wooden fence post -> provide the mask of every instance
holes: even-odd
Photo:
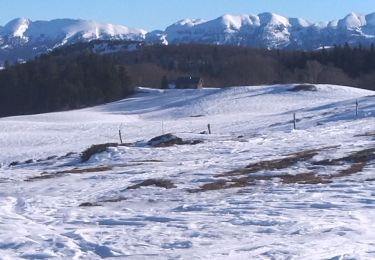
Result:
[[[356,117],[358,117],[358,106],[359,108],[358,100],[356,100]]]
[[[123,144],[122,136],[121,129],[122,123],[119,128],[119,132],[118,130],[119,134],[120,143]]]
[[[296,113],[293,113],[293,125],[295,131],[296,128]]]
[[[211,128],[210,124],[207,125],[208,131],[208,133],[211,134]]]

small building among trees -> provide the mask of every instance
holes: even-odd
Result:
[[[199,89],[203,87],[203,79],[200,77],[196,77],[188,76],[186,77],[180,77],[176,79],[173,83],[171,87],[173,88],[173,87],[177,89]]]

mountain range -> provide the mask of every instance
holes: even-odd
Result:
[[[159,30],[148,32],[141,29],[132,29],[122,25],[116,25],[84,20],[64,19],[57,19],[49,21],[34,21],[24,18],[18,18],[11,21],[4,26],[0,26],[0,64],[6,60],[11,61],[26,60],[55,48],[69,44],[97,39],[104,40],[120,40],[141,41],[150,44],[176,44],[185,43],[224,44],[273,49],[310,50],[344,44],[369,46],[375,42],[375,13],[364,15],[356,13],[349,14],[342,19],[325,22],[312,23],[302,18],[289,18],[273,13],[263,13],[256,15],[224,15],[212,20],[207,21],[200,19],[184,19],[169,26],[164,30]]]

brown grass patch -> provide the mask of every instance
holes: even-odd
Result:
[[[375,148],[368,148],[368,149],[357,151],[352,153],[347,156],[339,158],[333,159],[328,159],[315,162],[314,161],[314,165],[325,165],[323,166],[332,165],[341,165],[345,163],[361,163],[368,162],[371,160],[375,159]]]
[[[93,145],[87,149],[82,152],[80,158],[81,156],[81,162],[85,162],[89,160],[90,159],[92,155],[100,153],[105,151],[110,147],[116,147],[120,145],[117,143],[106,143],[104,144],[99,144]]]
[[[367,164],[367,162],[361,162],[357,163],[353,163],[348,169],[346,169],[340,171],[336,174],[330,176],[330,178],[336,178],[349,176],[362,171],[363,169]]]
[[[265,176],[264,175],[260,176],[256,176],[252,175],[244,177],[238,178],[228,179],[230,180],[221,179],[215,182],[207,183],[196,189],[189,190],[191,193],[208,191],[225,189],[246,187],[251,185],[255,185],[257,181],[262,181],[262,180],[266,181],[275,179],[280,178],[283,184],[326,184],[331,182],[331,181],[320,176],[318,176],[313,172],[304,173],[295,175],[284,174]]]
[[[105,203],[118,202],[126,200],[126,199],[127,198],[119,196],[121,197],[117,197],[106,199],[100,200],[96,202],[85,202],[80,204],[79,207],[87,207],[104,206],[100,203]]]
[[[101,204],[89,202],[86,202],[82,203],[78,206],[81,207],[90,207],[103,206]]]
[[[127,189],[137,189],[143,187],[150,186],[154,186],[167,189],[175,188],[176,187],[170,180],[160,179],[147,179],[149,180],[145,180],[138,184],[133,185],[128,187]]]
[[[331,182],[330,180],[326,179],[321,176],[316,175],[314,172],[307,172],[309,173],[305,173],[294,175],[280,175],[279,178],[281,178],[283,184],[326,184]]]
[[[245,175],[261,171],[268,171],[284,169],[294,165],[295,164],[302,161],[306,161],[312,158],[317,155],[319,151],[327,148],[318,149],[308,150],[287,155],[287,157],[279,159],[270,160],[262,161],[254,163],[248,165],[244,168],[238,169],[225,173],[218,175],[218,177],[225,177],[230,176]]]
[[[338,171],[338,173],[330,175],[328,178],[330,179],[335,178],[344,177],[352,175],[362,171],[364,168],[370,161],[375,159],[375,148],[369,148],[367,149],[366,149],[354,152],[346,156],[339,158],[319,161],[314,163],[316,165],[322,165],[326,166],[333,165],[344,165],[350,163],[350,167],[347,169],[342,170]]]
[[[284,158],[262,161],[250,164],[243,168],[216,175],[216,177],[230,177],[242,175],[248,175],[240,178],[221,179],[210,183],[204,184],[197,189],[188,190],[191,192],[196,192],[225,189],[239,187],[245,187],[250,185],[254,185],[256,181],[269,180],[279,178],[283,184],[324,184],[332,182],[327,178],[315,174],[317,173],[311,172],[303,173],[295,175],[285,174],[278,174],[266,176],[264,175],[251,175],[251,174],[262,171],[269,171],[285,169],[297,164],[295,163],[306,161],[311,159],[321,151],[336,148],[340,146],[331,146],[315,149],[307,150],[286,155]]]
[[[367,132],[363,134],[356,135],[353,137],[375,137],[375,131],[369,131],[371,132]]]
[[[97,166],[99,167],[89,168],[84,168],[82,169],[76,168],[69,170],[62,171],[51,173],[42,173],[41,175],[37,176],[30,177],[24,180],[28,182],[42,180],[56,178],[64,176],[71,174],[77,174],[90,173],[107,171],[112,170],[112,167],[110,166]]]

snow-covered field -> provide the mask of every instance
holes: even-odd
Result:
[[[158,90],[140,89],[136,95],[128,99],[92,108],[66,112],[4,118],[0,119],[0,259],[98,259],[107,257],[133,259],[375,259],[375,93],[341,86],[318,85],[318,91],[290,91],[291,85],[267,86],[193,90]],[[169,147],[153,147],[146,145],[147,140],[164,133],[172,133],[186,140],[199,140],[204,142],[194,145],[176,145]],[[109,147],[105,152],[93,155],[87,162],[81,162],[80,153],[92,145],[119,141],[119,127],[126,146]],[[146,180],[170,183],[166,188],[153,185],[138,187]],[[207,124],[211,125],[212,135],[199,134],[207,129]],[[293,131],[293,112],[297,118],[297,129]],[[359,104],[359,116],[354,115],[356,99]]]

